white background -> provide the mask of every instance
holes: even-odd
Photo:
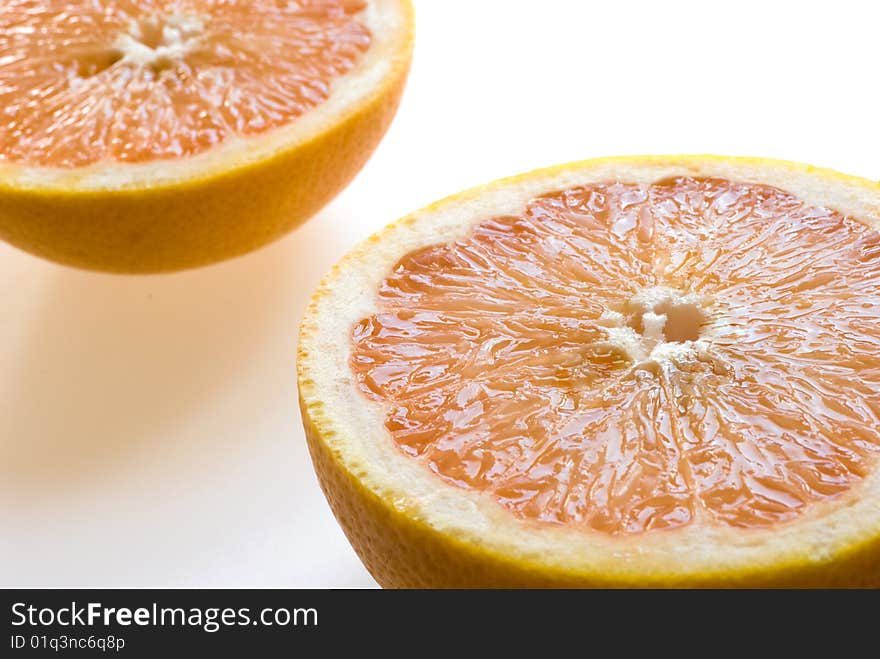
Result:
[[[242,259],[173,276],[121,277],[81,272],[45,263],[0,244],[0,585],[199,586],[374,586],[332,517],[312,473],[296,404],[295,359],[297,323],[311,290],[328,267],[359,240],[396,217],[460,189],[536,167],[596,156],[633,153],[708,152],[788,158],[880,179],[879,12],[873,2],[690,2],[425,0],[417,3],[417,48],[409,86],[394,126],[360,177],[325,210],[285,240]]]

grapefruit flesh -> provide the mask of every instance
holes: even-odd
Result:
[[[303,421],[315,468],[331,507],[360,557],[380,584],[391,587],[513,587],[880,586],[880,184],[796,163],[711,156],[641,156],[584,161],[524,174],[452,196],[389,225],[348,254],[321,282],[302,321],[298,366]]]
[[[379,310],[355,326],[352,366],[365,393],[390,407],[385,426],[401,450],[453,485],[489,493],[501,505],[520,517],[617,534],[634,534],[689,525],[700,513],[720,524],[749,528],[768,526],[796,518],[814,503],[846,492],[876,464],[880,440],[880,234],[865,223],[829,209],[813,206],[778,188],[721,179],[679,177],[647,185],[609,182],[558,190],[533,199],[521,213],[483,220],[463,239],[419,249],[400,260],[378,290]]]
[[[238,136],[252,136],[289,123],[327,99],[332,81],[351,70],[370,46],[371,32],[357,17],[367,3],[329,0],[223,2],[218,0],[87,1],[77,0],[51,3],[15,0],[0,9],[0,23],[6,38],[0,42],[0,106],[6,121],[0,122],[0,159],[22,164],[58,167],[80,167],[102,161],[143,162],[196,155]]]

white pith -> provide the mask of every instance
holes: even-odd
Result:
[[[791,560],[823,562],[841,551],[880,534],[880,469],[842,496],[813,505],[795,521],[761,529],[744,530],[716,524],[700,513],[691,524],[676,529],[621,536],[525,521],[504,510],[490,496],[446,484],[397,448],[384,427],[385,408],[363,396],[350,371],[352,324],[378,310],[374,292],[393,264],[413,249],[466,236],[475,222],[520,211],[533,196],[578,185],[611,181],[648,184],[674,176],[712,176],[779,187],[814,205],[830,207],[880,228],[880,189],[874,184],[790,163],[756,164],[749,160],[690,157],[645,158],[620,163],[613,160],[578,163],[500,182],[435,205],[395,223],[348,255],[323,281],[305,317],[301,337],[300,383],[307,416],[324,430],[329,447],[353,475],[391,505],[440,532],[491,551],[565,569],[599,570],[607,574],[660,573],[702,574],[782,565]],[[681,360],[710,347],[711,339],[671,343],[660,341],[645,353],[644,339],[659,339],[662,319],[649,317],[649,337],[634,332],[623,313],[609,312],[602,319],[611,339],[645,361]],[[647,298],[633,301],[648,315],[655,304]],[[680,304],[702,301],[679,299]],[[711,318],[705,334],[711,336]]]
[[[667,340],[665,334],[669,321],[668,314],[656,313],[662,306],[687,307],[703,310],[704,301],[695,293],[684,293],[665,287],[655,287],[638,292],[629,302],[630,322],[638,317],[644,327],[640,333],[628,324],[627,316],[620,312],[606,311],[599,320],[605,329],[609,346],[624,354],[636,368],[656,366],[661,367],[671,364],[690,362],[708,355],[710,341],[702,338],[683,341]]]
[[[372,44],[355,68],[332,82],[330,98],[288,125],[252,137],[228,139],[217,147],[190,157],[173,160],[159,160],[142,163],[101,162],[75,169],[24,165],[0,161],[0,178],[7,187],[41,190],[83,191],[157,187],[208,178],[263,160],[306,143],[338,123],[380,89],[383,83],[400,65],[400,59],[409,56],[403,45],[409,31],[406,5],[402,0],[369,0],[368,5],[357,17],[371,30]],[[167,16],[167,30],[159,47],[152,49],[138,40],[138,26],[132,26],[129,34],[120,36],[114,46],[124,58],[140,66],[147,66],[166,58],[179,58],[198,43],[199,16]]]
[[[160,23],[162,27],[162,40],[155,48],[144,43],[141,23],[135,23],[131,25],[128,33],[121,34],[114,45],[122,57],[122,61],[131,63],[138,66],[154,66],[164,61],[182,59],[198,42],[198,38],[204,29],[205,19],[199,16],[181,15],[174,14],[161,17],[153,17],[151,21]]]

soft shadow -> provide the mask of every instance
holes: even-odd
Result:
[[[326,265],[315,255],[315,245],[291,236],[280,243],[229,263],[174,275],[128,277],[104,275],[57,268],[50,276],[40,310],[30,322],[30,331],[11,367],[18,373],[13,399],[5,401],[6,412],[0,419],[0,480],[18,496],[33,494],[51,496],[71,490],[94,477],[135,461],[140,451],[161,451],[163,443],[174,441],[173,427],[207,404],[220,387],[248,368],[249,357],[262,340],[289,317],[289,304],[303,304],[317,275],[313,269]],[[297,328],[285,328],[294,342]]]

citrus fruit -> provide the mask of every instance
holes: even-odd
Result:
[[[703,156],[609,158],[571,164],[511,178],[446,199],[389,226],[350,253],[326,276],[310,303],[301,328],[298,369],[302,415],[316,471],[333,510],[358,554],[381,585],[395,587],[517,587],[880,586],[880,184],[788,162]]]
[[[361,168],[381,138],[395,113],[408,69],[412,45],[412,8],[407,0],[12,0],[0,6],[0,238],[35,254],[74,266],[121,272],[168,271],[205,264],[252,250],[284,234],[328,202]]]

